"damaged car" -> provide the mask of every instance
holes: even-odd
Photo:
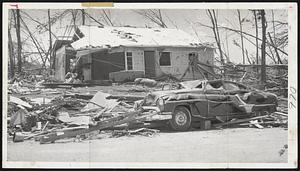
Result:
[[[193,80],[179,83],[176,89],[170,89],[166,90],[164,87],[162,91],[156,91],[149,94],[142,100],[135,102],[135,109],[152,110],[160,111],[157,114],[145,121],[153,122],[151,121],[165,120],[174,131],[185,131],[189,129],[194,121],[217,121],[225,122],[235,118],[244,118],[254,116],[263,115],[275,112],[278,105],[277,102],[277,96],[274,94],[253,89],[237,82],[222,80]]]

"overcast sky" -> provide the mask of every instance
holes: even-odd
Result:
[[[177,28],[182,30],[197,38],[202,42],[208,42],[215,43],[214,35],[211,29],[201,26],[199,22],[206,25],[211,25],[211,22],[205,10],[198,10],[187,9],[183,10],[179,9],[161,9],[162,16],[168,28]],[[134,10],[120,9],[107,10],[115,26],[120,26],[129,25],[139,27],[145,27],[146,25],[152,27],[159,27],[149,20],[133,11]],[[30,16],[34,19],[42,23],[46,23],[48,21],[47,10],[43,9],[36,9],[32,10],[26,9],[21,15],[23,19],[28,26],[30,30],[34,35],[42,44],[45,48],[49,47],[49,33],[47,32],[39,33],[37,26],[38,24],[30,19],[26,14]],[[241,49],[234,44],[234,40],[240,44],[240,35],[226,30],[220,29],[220,37],[223,46],[231,61],[235,63],[242,63],[242,54]],[[217,10],[218,25],[239,29],[237,10]],[[64,17],[61,18],[53,25],[52,30],[56,36],[66,35],[70,34],[66,28],[67,25],[73,25],[71,20],[72,16],[71,13],[67,13]],[[253,35],[255,35],[255,31],[253,13],[249,10],[241,10],[241,18],[245,20],[243,24],[243,31]],[[287,22],[288,19],[287,10],[274,10],[273,13],[276,21]],[[97,9],[86,9],[87,13],[104,24],[106,24],[101,14],[103,10]],[[37,51],[25,31],[21,34],[22,40],[26,39],[26,45],[24,45],[24,51]],[[244,39],[244,45],[247,50],[250,57],[255,55],[256,50],[254,45],[252,45],[249,41]],[[272,10],[266,10],[266,20],[269,21],[267,31],[272,33]],[[52,18],[60,14],[65,10],[57,10],[51,9],[51,18]],[[97,25],[97,23],[86,17],[86,25]],[[77,25],[81,25],[81,13],[78,11],[78,20]],[[255,39],[247,36],[246,37],[255,43]],[[276,29],[276,32],[280,32],[282,29]],[[15,34],[12,32],[13,39],[15,39]],[[261,29],[259,29],[259,34],[261,37]],[[262,25],[259,21],[259,27]],[[216,50],[216,56],[219,56],[217,52]],[[287,48],[283,50],[287,52]],[[268,57],[266,61],[270,61]]]

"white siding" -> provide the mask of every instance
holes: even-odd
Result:
[[[144,71],[145,67],[144,62],[144,52],[143,50],[131,49],[127,49],[125,52],[125,63],[127,66],[126,53],[127,52],[132,52],[132,58],[133,66],[133,70],[139,70]]]
[[[165,52],[171,52],[171,66],[159,66],[159,59],[158,52],[156,56],[156,61],[158,68],[160,68],[160,72],[159,70],[156,72],[157,76],[161,75],[163,73],[167,74],[171,74],[176,77],[179,78],[183,75],[189,66],[189,61],[188,57],[189,53],[197,53],[199,61],[205,63],[213,64],[213,50],[208,48],[205,51],[203,48],[199,49],[182,49],[169,48],[162,50]],[[184,79],[193,79],[193,72],[189,72],[185,75]],[[195,79],[198,79],[203,78],[201,74],[197,71],[195,71],[194,74]]]
[[[213,64],[214,54],[214,50],[210,48],[124,48],[125,53],[128,52],[132,52],[133,60],[133,70],[140,70],[144,71],[145,69],[144,58],[144,51],[147,50],[153,50],[155,51],[155,55],[156,75],[158,77],[165,73],[166,74],[170,74],[178,78],[182,78],[181,77],[187,69],[189,64],[189,60],[188,57],[189,53],[197,53],[199,61],[203,63]],[[159,63],[159,52],[170,52],[171,66],[160,66]],[[192,79],[193,79],[193,74],[192,72],[188,72],[183,79],[185,80]],[[194,72],[195,79],[199,79],[203,78],[201,74],[197,71]]]

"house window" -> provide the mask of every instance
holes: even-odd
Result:
[[[197,60],[197,54],[193,52],[194,53],[189,53],[188,56],[190,61],[194,61]]]
[[[160,57],[159,62],[160,66],[171,66],[170,53],[171,52],[160,52]]]
[[[126,69],[129,70],[133,70],[133,63],[132,56],[132,52],[126,52]]]

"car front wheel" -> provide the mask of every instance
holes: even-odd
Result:
[[[186,131],[190,128],[191,124],[191,114],[189,110],[185,107],[181,106],[179,106],[175,108],[172,118],[170,121],[170,125],[173,130],[178,131]]]

